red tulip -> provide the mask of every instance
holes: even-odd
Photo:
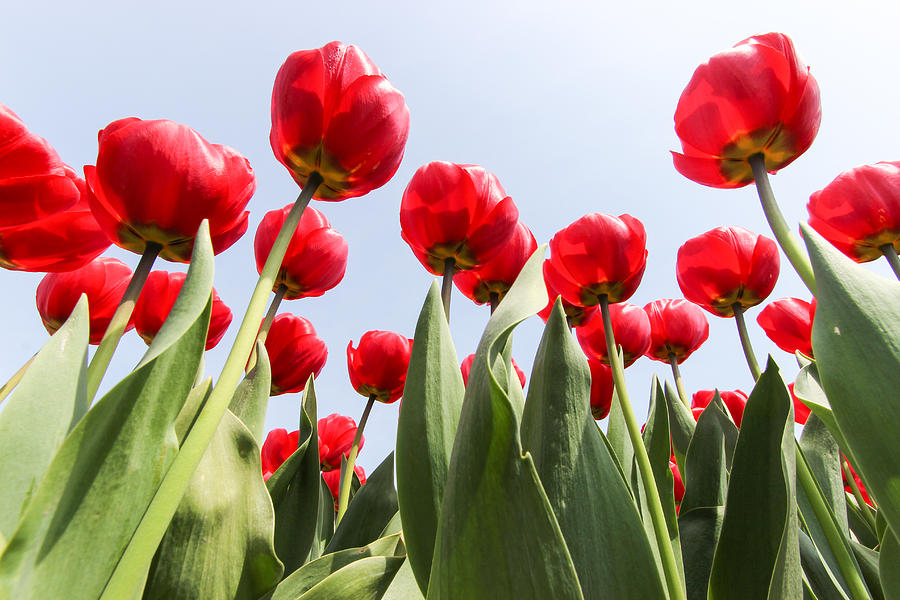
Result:
[[[545,269],[544,274],[552,286],[570,303],[585,306],[598,305],[600,295],[606,294],[611,304],[629,299],[640,283],[646,264],[647,255],[645,231],[642,222],[627,214],[617,217],[596,213],[592,213],[581,218],[555,234],[550,243],[551,253],[549,269]]]
[[[395,332],[375,330],[364,333],[360,339],[358,347],[354,349],[352,340],[347,345],[347,355],[349,376],[353,388],[362,395],[368,397],[373,396],[380,402],[391,403],[402,397],[413,341]]]
[[[47,274],[38,285],[36,293],[37,308],[46,329],[52,334],[67,320],[83,292],[87,294],[90,317],[89,330],[89,343],[99,344],[120,301],[131,279],[132,273],[131,269],[119,260],[109,257],[99,257],[81,268],[68,272]],[[129,323],[125,331],[134,328],[133,323]]]
[[[263,445],[261,451],[261,461],[264,480],[268,480],[271,475],[298,449],[299,439],[299,430],[288,433],[286,429],[278,428],[269,432]]]
[[[741,426],[742,418],[748,396],[740,390],[733,391],[719,391],[719,394],[737,427]],[[716,390],[701,390],[693,394],[691,403],[692,411],[698,411],[702,412],[712,401]],[[699,419],[699,412],[694,412],[695,419]]]
[[[339,492],[340,472],[340,468],[327,471],[323,471],[322,476],[335,501],[335,510],[337,510],[337,501]],[[366,483],[366,476],[363,468],[358,464],[354,466],[354,472],[360,481],[361,485]]]
[[[469,354],[463,362],[462,362],[460,367],[464,383],[466,386],[472,365],[476,354]],[[524,388],[526,383],[526,374],[520,369],[515,360],[511,358],[511,364],[516,373],[522,387]]]
[[[774,241],[764,236],[755,234],[741,227],[734,226],[717,228],[690,239],[678,249],[676,267],[677,281],[686,298],[712,313],[724,317],[734,316],[733,305],[737,303],[745,309],[759,304],[771,293],[779,274],[779,256],[777,247]]]
[[[615,343],[621,345],[623,354],[623,366],[628,367],[647,351],[650,343],[651,333],[650,322],[646,312],[640,307],[627,303],[622,302],[610,306],[610,315]],[[603,318],[594,318],[577,330],[577,338],[586,355],[609,365]]]
[[[387,183],[397,170],[403,156],[409,128],[409,112],[403,96],[358,47],[332,42],[319,49],[299,51],[290,55],[278,71],[272,95],[270,143],[276,157],[289,171],[297,183],[303,188],[312,172],[318,172],[324,180],[314,193],[317,199],[335,201],[363,195]]]
[[[307,207],[302,214],[299,225],[290,241],[286,254],[276,277],[274,285],[275,291],[281,285],[286,285],[285,299],[320,296],[337,285],[345,275],[348,253],[348,244],[342,235],[333,229],[324,215],[312,207]],[[288,205],[282,209],[266,213],[257,230],[254,243],[257,270],[261,273],[276,238],[292,206]]]
[[[730,49],[715,55],[697,68],[679,100],[675,115],[675,128],[682,144],[683,154],[673,152],[675,168],[684,176],[703,185],[721,188],[741,187],[755,180],[748,160],[752,155],[763,154],[767,171],[774,172],[789,164],[808,149],[816,135],[821,121],[821,109],[818,84],[796,53],[791,40],[782,33],[771,33],[747,38]]]
[[[806,423],[812,410],[804,404],[794,393],[794,383],[790,383],[788,387],[794,406],[795,422],[802,425]]]
[[[97,220],[110,238],[120,247],[142,254],[148,241],[162,245],[161,257],[170,261],[189,262],[195,235],[203,219],[208,219],[213,249],[218,254],[230,246],[246,232],[248,213],[244,210],[256,187],[256,181],[248,161],[232,148],[208,142],[189,127],[166,120],[144,121],[133,117],[113,122],[99,132],[99,150],[96,166],[85,166],[84,171],[92,193],[91,207]]]
[[[666,299],[653,301],[643,307],[649,319],[651,334],[649,347],[646,354],[649,358],[663,362],[669,362],[671,353],[675,355],[676,360],[679,365],[708,339],[709,327],[704,313],[694,304],[682,299]]]
[[[135,328],[148,345],[152,342],[168,316],[186,279],[186,274],[178,272],[153,271],[149,275],[134,308],[133,317]],[[209,350],[216,346],[224,335],[232,319],[231,311],[218,296],[214,288],[212,294],[212,308],[205,349]]]
[[[490,303],[492,294],[496,294],[496,301],[500,302],[509,290],[526,262],[537,249],[537,243],[532,233],[523,223],[518,222],[512,236],[501,253],[477,268],[456,273],[453,278],[455,285],[464,295],[478,304]]]
[[[350,417],[338,414],[332,414],[319,420],[317,425],[320,466],[323,471],[340,470],[342,457],[348,457],[357,429],[355,421]],[[364,436],[360,436],[359,451],[364,447]]]
[[[809,357],[813,357],[813,350],[811,344],[811,335],[816,303],[814,297],[811,303],[795,298],[783,298],[772,302],[765,306],[757,317],[757,322],[769,338],[781,349],[792,354],[798,351]]]
[[[599,421],[609,415],[614,388],[614,383],[611,368],[605,364],[588,356],[588,363],[590,368],[591,376],[590,404],[593,418]]]
[[[553,275],[548,274],[548,271],[553,269],[549,259],[545,259],[543,265],[544,282],[546,287],[549,299],[547,306],[537,314],[545,323],[549,318],[553,307],[557,298],[561,298],[564,311],[571,326],[576,328],[584,325],[592,318],[597,310],[597,305],[586,307],[571,303],[561,296],[560,292],[552,285]]]
[[[275,317],[265,338],[265,347],[270,360],[272,373],[270,395],[298,392],[304,388],[311,374],[317,377],[325,365],[327,358],[327,347],[324,341],[318,337],[313,326],[306,318],[283,312]]]
[[[872,165],[865,165],[844,171],[823,189],[813,193],[807,206],[810,217],[809,224],[846,255],[858,262],[875,260],[883,255],[879,247],[891,245],[900,252],[900,162],[880,162]]]
[[[445,259],[454,258],[456,271],[475,268],[485,263],[505,249],[513,234],[518,220],[518,211],[513,201],[506,193],[496,176],[479,166],[438,161],[425,164],[417,170],[404,191],[400,211],[401,236],[409,245],[417,259],[434,275],[443,275]]]
[[[685,489],[679,469],[676,462],[670,460],[669,465],[673,475],[674,482],[673,493],[676,504],[680,504],[683,499],[685,493]]]

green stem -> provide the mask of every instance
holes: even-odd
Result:
[[[9,394],[19,383],[36,356],[36,353],[18,369],[3,386],[0,390],[0,405]]]
[[[268,310],[258,334],[257,341],[265,343],[268,332],[275,317],[279,306],[287,290],[287,286],[281,283],[276,290],[275,295],[271,302]],[[244,372],[248,373],[256,366],[256,344],[254,344],[247,364]]]
[[[864,499],[851,470],[849,464],[846,460],[842,460],[842,470],[851,488],[854,497],[859,507],[859,511],[873,532],[877,529],[875,520],[870,511],[868,503]]]
[[[363,431],[368,418],[377,396],[373,393],[369,398],[360,420],[349,454],[346,461],[345,467],[342,471],[339,490],[338,510],[336,520],[336,526],[338,525],[346,512],[349,503],[355,464]]]
[[[669,361],[673,372],[673,376],[675,380],[677,390],[680,398],[687,408],[691,408],[689,399],[684,388],[683,381],[675,352],[669,352]]]
[[[441,296],[446,318],[449,324],[450,316],[450,307],[455,260],[452,256],[445,259],[443,275],[442,279]]]
[[[107,600],[131,597],[140,586],[159,544],[163,537],[195,470],[207,448],[232,397],[257,336],[259,324],[289,243],[298,225],[302,214],[323,178],[315,172],[310,175],[306,185],[288,215],[274,243],[260,275],[234,343],[217,382],[159,487],[118,564],[101,598]]]
[[[500,302],[499,293],[495,292],[490,292],[489,296],[490,306],[490,313],[493,314]]]
[[[151,270],[152,266],[162,249],[162,245],[152,242],[147,242],[144,251],[139,262],[115,312],[90,362],[87,372],[87,397],[89,402],[94,398],[107,369],[116,348],[129,323],[137,300]]]
[[[635,457],[647,499],[647,509],[650,515],[669,594],[670,600],[684,600],[686,596],[682,588],[680,576],[669,535],[668,529],[655,479],[645,445],[626,389],[624,371],[615,343],[609,309],[608,295],[602,293],[599,297],[609,359],[615,387],[625,422],[634,451]]]
[[[787,256],[793,267],[814,296],[816,292],[816,283],[811,264],[797,237],[791,231],[776,201],[770,184],[763,154],[759,153],[747,158],[752,169],[758,194],[763,210],[771,229],[783,251]]]
[[[870,600],[872,597],[866,585],[862,580],[855,563],[851,556],[851,551],[840,532],[837,526],[833,512],[827,503],[813,475],[799,446],[795,442],[797,473],[797,477],[811,505],[816,518],[820,525],[839,568],[849,588],[849,592],[854,600]]]
[[[900,280],[900,258],[893,244],[886,244],[879,247],[879,249],[884,255],[894,272],[896,277]]]
[[[741,304],[737,302],[732,305],[733,310],[743,351],[752,375],[755,381],[759,379],[761,371],[752,348],[743,313],[743,308]]]

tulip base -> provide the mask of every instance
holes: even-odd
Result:
[[[358,453],[363,431],[376,398],[376,394],[371,394],[359,422],[349,454],[347,458],[345,467],[342,471],[339,490],[338,505],[338,510],[335,525],[339,524],[347,509],[347,505],[349,502],[355,464]]]

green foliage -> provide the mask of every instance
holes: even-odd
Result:
[[[233,414],[245,424],[259,444],[263,443],[263,433],[271,385],[271,368],[269,359],[263,342],[258,340],[255,347],[256,361],[255,366],[245,377],[234,392],[229,408]]]
[[[366,484],[361,486],[350,502],[348,508],[324,552],[329,553],[344,549],[363,546],[375,540],[398,511],[397,493],[394,487],[394,454],[390,453],[368,478]]]

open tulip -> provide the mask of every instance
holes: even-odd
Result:
[[[132,270],[119,260],[109,257],[99,257],[82,267],[73,271],[47,274],[38,285],[36,293],[37,308],[46,329],[52,334],[67,320],[83,292],[87,296],[90,315],[89,324],[89,343],[98,344],[103,336],[132,276]],[[133,323],[128,323],[126,330],[134,327]]]
[[[163,247],[158,256],[170,261],[189,262],[196,233],[202,221],[208,218],[213,249],[216,254],[228,248],[242,236],[247,227],[248,213],[244,210],[256,187],[256,181],[248,161],[232,148],[208,142],[189,127],[166,120],[145,121],[137,118],[128,118],[115,121],[99,132],[99,150],[96,166],[85,166],[84,171],[91,190],[91,206],[97,220],[110,238],[121,247],[143,255],[149,242]]]
[[[289,171],[299,186],[304,187],[311,173],[316,172],[324,179],[313,197],[334,201],[363,195],[385,184],[396,172],[403,156],[409,128],[409,112],[403,96],[359,48],[334,41],[318,49],[293,52],[279,69],[272,94],[270,143],[276,157]]]
[[[651,326],[647,314],[641,307],[622,302],[610,306],[610,314],[615,342],[622,348],[624,366],[629,366],[647,351],[651,337]],[[609,365],[603,319],[595,318],[576,330],[577,338],[586,355]]]
[[[491,303],[495,305],[501,301],[516,279],[526,262],[537,249],[537,243],[532,232],[520,221],[516,226],[510,239],[504,247],[503,251],[477,268],[460,272],[454,275],[453,282],[464,295],[478,304]]]
[[[339,468],[328,471],[323,471],[322,476],[335,501],[335,509],[337,509],[337,502],[339,494],[340,470]],[[366,477],[364,469],[359,465],[354,465],[354,472],[361,484],[366,484]]]
[[[740,390],[733,391],[719,391],[719,395],[729,412],[737,427],[741,426],[742,418],[748,396]],[[692,411],[699,411],[694,413],[695,419],[699,417],[699,413],[708,406],[714,397],[716,390],[701,390],[693,394],[691,404]]]
[[[609,414],[611,407],[614,388],[614,381],[610,367],[596,359],[588,357],[588,362],[590,369],[591,379],[590,403],[592,415],[595,420],[600,420],[604,418]]]
[[[305,386],[310,375],[318,376],[327,361],[327,347],[324,341],[318,337],[312,324],[306,318],[283,312],[274,318],[265,340],[265,345],[272,371],[270,396],[301,391]]]
[[[724,317],[733,317],[735,304],[744,309],[760,304],[770,294],[778,278],[780,264],[778,250],[774,241],[764,236],[757,235],[741,227],[734,226],[717,228],[690,239],[678,249],[676,268],[677,281],[686,298],[712,313]]]
[[[271,475],[298,449],[299,439],[299,430],[290,432],[282,428],[277,428],[269,432],[263,444],[261,451],[261,461],[264,480],[268,480]]]
[[[347,350],[348,371],[352,386],[361,395],[374,398],[382,403],[392,403],[402,396],[413,340],[394,332],[374,330],[364,333],[360,339],[358,347],[354,348],[352,340],[348,343]]]
[[[134,308],[133,317],[135,329],[148,345],[153,341],[169,314],[186,279],[186,273],[176,272],[153,271],[149,275]],[[209,350],[216,346],[224,335],[232,319],[232,312],[219,297],[215,289],[212,289],[212,308],[205,349]]]
[[[799,351],[809,357],[813,357],[813,351],[811,343],[811,335],[816,303],[814,298],[811,303],[797,298],[783,298],[772,302],[765,306],[757,317],[757,321],[770,339],[781,349],[792,354]]]
[[[601,295],[606,295],[610,304],[629,299],[637,288],[643,275],[647,257],[645,229],[640,221],[627,214],[618,217],[597,213],[593,213],[583,217],[556,233],[550,242],[550,267],[543,272],[550,284],[570,303],[583,306],[593,306],[599,304]]]
[[[562,305],[568,321],[571,327],[580,327],[587,323],[592,318],[597,310],[597,305],[587,307],[572,303],[565,299],[553,285],[554,276],[549,274],[548,271],[554,268],[549,259],[545,259],[543,265],[543,277],[549,299],[547,305],[537,314],[545,323],[549,318],[554,304],[557,298],[561,298]],[[559,275],[554,278],[558,279]]]
[[[475,356],[475,354],[469,354],[460,366],[462,376],[465,386],[467,383],[468,379]],[[516,373],[522,387],[524,388],[526,383],[526,374],[520,369],[515,360],[511,358],[511,364]]]
[[[338,414],[332,414],[318,420],[317,428],[318,436],[318,447],[320,462],[321,471],[340,470],[342,457],[348,457],[357,429],[356,422],[350,417]],[[364,446],[364,436],[360,435],[359,450]]]
[[[694,304],[683,299],[666,299],[653,301],[643,307],[649,319],[650,325],[650,344],[645,354],[650,358],[663,362],[670,362],[672,355],[679,365],[707,340],[710,327],[702,310]]]
[[[274,281],[274,290],[283,284],[286,288],[284,299],[320,296],[326,291],[336,286],[342,279],[345,273],[348,254],[348,244],[342,235],[333,229],[324,215],[312,207],[307,207],[303,212],[300,222],[291,239],[285,257]],[[276,238],[292,206],[288,204],[285,208],[267,212],[258,227],[254,243],[257,270],[261,273]]]
[[[741,187],[755,181],[748,158],[763,155],[766,170],[774,172],[788,165],[809,148],[818,131],[821,119],[821,108],[818,84],[806,65],[798,58],[791,39],[780,33],[768,33],[743,40],[730,49],[716,54],[697,68],[679,100],[675,114],[675,128],[682,144],[682,153],[673,152],[675,168],[684,176],[703,185],[721,188]]]

